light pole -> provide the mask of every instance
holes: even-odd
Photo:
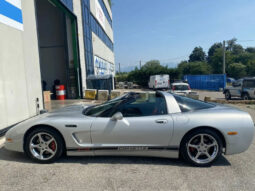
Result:
[[[226,72],[225,65],[226,64],[225,61],[225,39],[223,42],[223,74],[227,73]]]

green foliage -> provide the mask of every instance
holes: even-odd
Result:
[[[216,49],[221,48],[223,47],[222,43],[215,43],[209,48],[208,53],[208,58],[212,56],[213,56],[216,51]]]
[[[208,62],[212,69],[212,73],[217,74],[221,74],[223,71],[223,48],[217,48],[215,51],[215,52],[210,58],[208,61]],[[226,64],[226,68],[227,68],[229,64],[233,63],[234,58],[231,52],[230,51],[226,51],[225,56]]]
[[[236,79],[246,76],[247,72],[246,74],[246,66],[240,63],[234,63],[230,64],[228,68],[228,72],[230,76],[236,78]]]
[[[182,78],[185,75],[191,74],[192,75],[206,74],[210,74],[211,73],[211,69],[210,65],[206,62],[187,62],[183,61],[185,62],[181,62],[178,66],[179,73],[183,75],[179,76]]]
[[[117,82],[121,82],[128,81],[128,73],[127,72],[123,72],[121,73],[117,73],[115,77],[115,79]]]
[[[251,53],[255,53],[255,47],[249,47],[245,49],[246,52]]]
[[[142,86],[148,86],[149,77],[152,75],[163,74],[169,74],[172,82],[177,79],[182,79],[184,75],[217,74],[222,74],[223,66],[223,48],[222,43],[214,43],[209,49],[207,59],[205,53],[201,47],[195,47],[191,54],[190,53],[189,61],[183,61],[178,64],[177,68],[169,68],[165,66],[162,66],[158,60],[152,60],[148,62],[143,66],[139,70],[137,67],[132,71],[128,73],[121,73],[116,75],[116,81],[131,81],[136,83]],[[249,47],[245,49],[240,45],[236,43],[237,39],[233,38],[227,42],[226,52],[225,50],[226,72],[229,77],[233,77],[237,79],[247,76],[255,76],[255,47]]]
[[[243,47],[241,45],[237,44],[235,44],[232,49],[232,53],[235,55],[242,54],[244,51]]]
[[[149,79],[151,75],[162,74],[167,74],[167,72],[168,68],[161,65],[160,66],[160,62],[157,60],[153,60],[146,63],[146,64],[142,66],[140,70],[137,68],[129,73],[128,78],[129,81],[132,81],[142,86],[147,86]]]
[[[248,76],[255,76],[255,59],[253,60],[248,61],[248,62],[246,66],[248,66],[246,68],[246,72]]]
[[[234,46],[236,43],[237,39],[235,38],[232,39],[227,41],[227,45],[226,49],[230,51],[232,51]]]
[[[189,62],[204,61],[205,61],[206,57],[206,55],[202,48],[203,47],[195,47],[191,54],[190,54],[189,58]]]

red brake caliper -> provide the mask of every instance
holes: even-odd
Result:
[[[55,141],[53,141],[50,143],[50,147],[54,152],[56,149],[56,145]]]

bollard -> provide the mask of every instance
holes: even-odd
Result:
[[[94,100],[96,99],[97,91],[98,90],[92,89],[89,89],[85,90],[85,97],[84,95],[85,99],[89,99]]]
[[[121,92],[116,90],[112,90],[111,92],[110,99],[113,99],[120,96],[121,94]]]
[[[98,100],[103,101],[109,100],[108,99],[109,95],[109,91],[107,90],[98,90]]]

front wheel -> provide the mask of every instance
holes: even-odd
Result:
[[[231,99],[231,95],[229,91],[226,91],[225,94],[225,98],[226,100],[230,100]]]
[[[201,167],[208,166],[212,164],[215,161],[221,156],[223,146],[221,138],[219,137],[217,133],[209,129],[201,129],[196,131],[195,131],[187,135],[182,142],[181,149],[181,153],[183,157],[185,160],[193,165]]]
[[[41,127],[34,130],[28,134],[25,140],[24,150],[28,157],[37,162],[42,163],[49,163],[53,162],[59,158],[62,155],[63,151],[63,141],[61,137],[58,132],[53,129]]]

